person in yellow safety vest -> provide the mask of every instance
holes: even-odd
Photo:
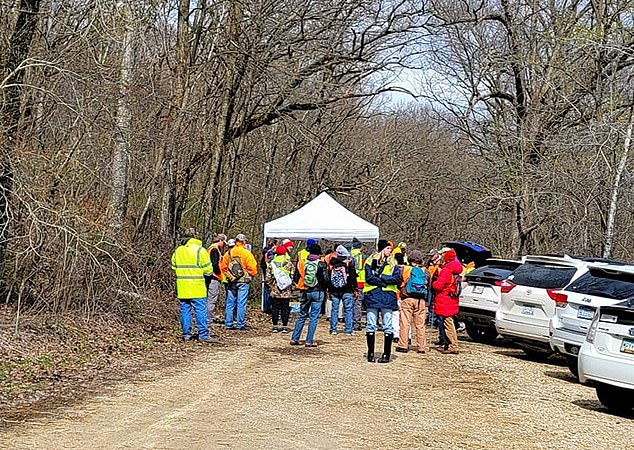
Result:
[[[304,261],[308,258],[309,254],[308,248],[312,245],[317,244],[317,240],[313,238],[309,238],[306,242],[306,248],[303,249],[299,251],[298,258],[298,262],[300,261]]]
[[[401,241],[393,251],[393,255],[399,265],[403,265],[408,264],[407,253],[407,245],[406,243]]]
[[[356,238],[352,238],[351,255],[354,262],[357,275],[357,289],[354,295],[353,312],[353,331],[361,331],[362,308],[363,304],[363,289],[365,285],[364,257],[362,252],[363,250],[363,243]]]
[[[367,309],[366,337],[368,350],[367,357],[368,362],[374,362],[375,334],[377,330],[377,319],[380,312],[384,334],[384,349],[382,357],[378,360],[379,364],[390,362],[392,340],[393,342],[392,311],[398,310],[397,297],[398,287],[401,283],[401,277],[400,268],[391,256],[392,246],[385,240],[378,240],[377,252],[367,259],[364,267],[365,275],[364,297]]]
[[[287,246],[280,245],[275,248],[275,255],[272,260],[268,263],[266,274],[266,282],[270,289],[271,315],[273,327],[272,332],[277,334],[280,330],[278,324],[281,313],[282,325],[281,331],[285,334],[289,332],[288,324],[290,315],[290,299],[294,296],[292,279],[294,275],[294,266],[288,253]]]
[[[186,235],[187,240],[185,244],[178,247],[174,252],[171,259],[171,267],[175,271],[177,295],[180,302],[180,317],[182,332],[182,339],[188,341],[194,338],[191,332],[192,324],[192,308],[195,314],[199,341],[207,343],[216,343],[217,339],[210,337],[208,332],[206,303],[207,293],[207,288],[204,275],[211,275],[213,271],[209,255],[194,229],[189,229]]]

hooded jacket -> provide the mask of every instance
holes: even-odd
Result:
[[[340,256],[332,258],[330,262],[329,279],[329,292],[336,294],[351,293],[355,292],[357,289],[357,275],[354,262],[351,258],[347,258]],[[347,274],[346,285],[342,288],[335,288],[332,284],[332,270],[345,265]]]
[[[454,277],[461,275],[463,269],[462,264],[455,258],[449,261],[441,268],[437,279],[432,283],[432,287],[436,295],[434,302],[434,313],[439,316],[448,317],[458,314],[459,308],[459,298],[451,298],[450,294],[457,291],[454,281]]]

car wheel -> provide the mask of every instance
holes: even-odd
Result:
[[[485,343],[490,343],[494,342],[498,335],[497,330],[493,327],[480,326],[468,323],[466,326],[466,331],[469,337],[476,342]]]
[[[577,381],[579,380],[578,363],[578,359],[576,356],[566,355],[566,359],[567,365],[570,371],[574,377]]]
[[[609,410],[616,413],[630,413],[634,407],[634,391],[620,388],[604,384],[600,384],[596,388],[597,397],[602,404]]]

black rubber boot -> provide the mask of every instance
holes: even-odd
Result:
[[[374,350],[375,348],[375,333],[368,332],[366,333],[367,349],[368,349],[367,356],[367,361],[370,362],[375,362]]]
[[[390,362],[391,354],[392,342],[393,338],[393,334],[385,334],[384,339],[384,351],[382,357],[377,361],[380,363],[386,363]]]

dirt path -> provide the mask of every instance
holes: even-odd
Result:
[[[244,346],[237,348],[213,348],[193,361],[187,371],[146,374],[145,379],[116,386],[111,393],[94,398],[77,407],[55,411],[52,416],[0,434],[0,448],[179,448],[197,449],[230,448],[328,449],[333,448],[443,448],[447,449],[534,448],[619,449],[634,448],[634,420],[611,415],[601,409],[592,389],[573,383],[565,367],[526,361],[519,351],[464,342],[461,355],[442,355],[434,351],[421,356],[415,353],[397,354],[391,364],[370,364],[363,361],[364,337],[327,336],[325,324],[321,322],[318,334],[325,344],[319,349],[289,347],[286,334],[246,338]]]

